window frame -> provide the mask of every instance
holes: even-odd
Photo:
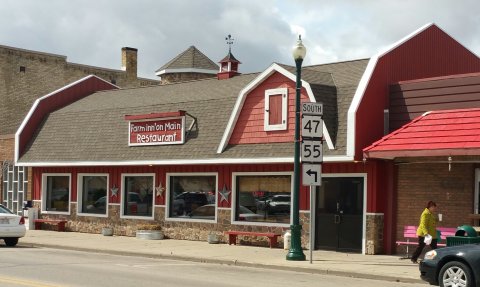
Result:
[[[165,212],[165,221],[189,222],[210,223],[217,223],[218,219],[218,194],[219,190],[218,185],[218,172],[207,172],[205,173],[166,173],[166,189]],[[194,177],[203,176],[207,177],[208,176],[215,176],[215,218],[212,220],[203,219],[185,218],[171,217],[169,216],[170,210],[170,202],[171,198],[170,193],[170,186],[171,178],[176,176],[183,176],[187,177],[189,176]]]
[[[271,89],[265,90],[265,94],[264,101],[265,105],[264,114],[264,131],[273,131],[286,130],[288,123],[288,88],[277,88],[275,89]],[[282,124],[275,124],[271,125],[269,121],[270,103],[270,96],[274,95],[282,95]]]
[[[474,203],[473,214],[480,214],[480,168],[476,168],[475,171],[475,178],[474,197]]]
[[[109,192],[110,188],[109,173],[78,173],[77,176],[77,215],[80,216],[102,217],[108,217],[109,203]],[[105,214],[99,214],[85,213],[81,212],[83,205],[82,199],[83,195],[83,182],[82,178],[86,176],[106,176],[107,180],[106,193],[106,210]]]
[[[70,215],[71,213],[71,209],[70,205],[72,202],[72,174],[70,173],[43,173],[42,176],[42,187],[41,198],[42,214],[49,214]],[[68,200],[68,210],[67,212],[61,211],[47,211],[46,209],[47,183],[47,178],[50,177],[54,177],[57,176],[68,176],[69,180],[68,189],[69,193]]]
[[[232,190],[233,196],[232,194],[231,217],[231,225],[250,225],[257,226],[280,227],[288,227],[293,223],[292,219],[293,199],[293,193],[294,185],[293,181],[294,172],[284,171],[286,172],[232,172]],[[291,178],[291,200],[290,219],[289,223],[283,223],[261,222],[255,222],[241,221],[235,220],[237,196],[238,192],[237,191],[238,187],[237,186],[237,176],[268,176],[270,175],[274,176],[277,175],[289,175]]]
[[[120,218],[123,219],[133,219],[150,220],[154,220],[155,214],[155,196],[156,174],[154,173],[122,173],[121,176],[121,186],[120,191],[121,191],[120,214]],[[141,176],[146,177],[144,176],[149,176],[153,177],[152,204],[152,215],[150,216],[138,216],[126,215],[124,214],[125,188],[125,177],[143,177]]]

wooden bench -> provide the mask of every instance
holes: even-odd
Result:
[[[236,245],[236,240],[238,235],[253,236],[261,236],[268,237],[269,239],[269,244],[270,248],[277,247],[278,237],[282,235],[279,234],[271,233],[256,232],[236,231],[225,231],[225,234],[228,235],[229,239],[229,245],[233,244]]]
[[[56,229],[60,232],[64,232],[65,230],[65,226],[67,222],[67,220],[57,219],[35,219],[34,222],[35,226],[35,230],[41,230],[41,227],[42,223],[45,223],[57,225],[58,228]]]
[[[418,226],[404,226],[404,230],[403,237],[407,240],[401,241],[396,241],[396,245],[399,246],[406,246],[406,258],[410,257],[409,256],[409,245],[418,245],[418,235],[416,234]],[[438,227],[436,228],[441,234],[441,240],[446,240],[447,235],[448,236],[454,236],[456,232],[457,228],[443,227]],[[446,246],[446,243],[437,243],[437,246],[442,247]],[[410,239],[415,238],[412,240]]]

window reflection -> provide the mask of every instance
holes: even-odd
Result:
[[[284,223],[290,223],[291,195],[291,175],[267,175],[265,176],[236,176],[237,185],[236,200],[235,220],[241,221]]]

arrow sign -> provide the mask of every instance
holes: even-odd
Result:
[[[317,171],[313,171],[310,169],[308,169],[306,173],[307,175],[312,176],[312,175],[314,176],[314,180],[315,182],[317,181],[317,177],[318,173]]]
[[[312,185],[319,186],[321,185],[321,165],[319,164],[304,164],[306,163],[302,164],[302,184],[306,186]]]

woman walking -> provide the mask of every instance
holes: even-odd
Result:
[[[418,245],[415,251],[412,256],[411,261],[414,263],[418,263],[418,258],[426,245],[425,241],[425,237],[428,235],[432,237],[431,241],[430,246],[432,250],[437,248],[436,218],[434,214],[437,208],[436,202],[429,201],[425,209],[422,213],[420,218],[420,222],[417,231],[418,241]]]

